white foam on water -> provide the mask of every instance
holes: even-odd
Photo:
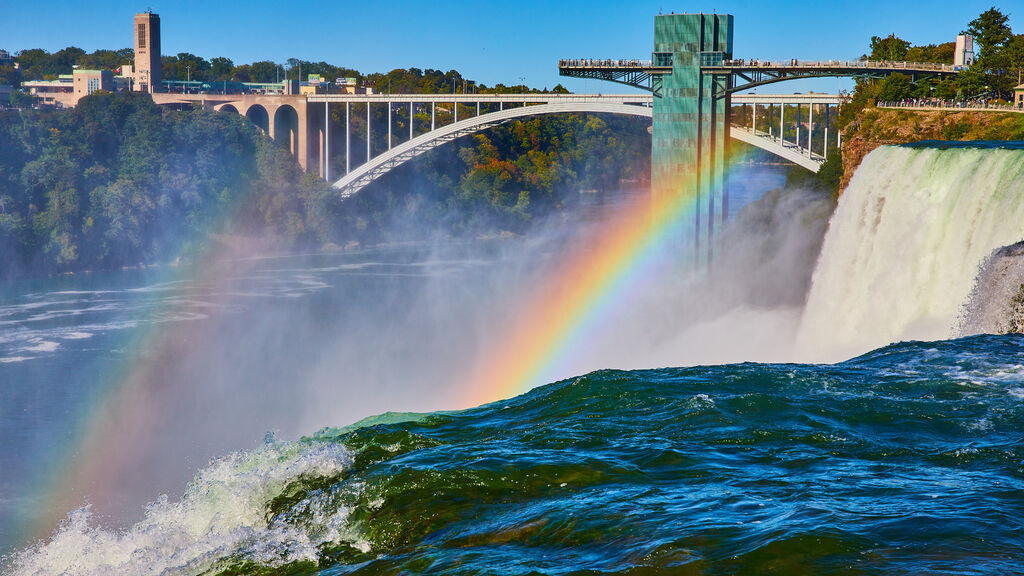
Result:
[[[56,350],[60,347],[60,343],[52,341],[35,338],[30,341],[28,346],[23,347],[22,350],[30,352],[52,352]]]
[[[370,546],[348,525],[348,510],[333,503],[322,493],[313,493],[291,509],[302,513],[301,526],[279,518],[267,523],[268,504],[290,483],[303,478],[336,476],[351,466],[351,455],[343,446],[333,443],[286,443],[272,442],[250,452],[239,452],[215,461],[198,473],[179,501],[171,502],[165,496],[148,506],[144,519],[127,530],[109,530],[96,525],[87,505],[71,513],[51,538],[16,554],[11,563],[12,576],[70,574],[86,576],[112,574],[126,575],[199,574],[224,567],[224,560],[249,560],[264,566],[275,567],[294,562],[317,560],[318,546],[330,542],[345,542],[367,552]]]
[[[856,172],[833,214],[815,272],[798,335],[798,347],[808,361],[832,361],[857,355],[899,340],[944,340],[955,333],[960,310],[970,293],[980,265],[994,249],[1019,241],[1024,233],[1024,150],[910,148],[883,146],[870,153]]]
[[[0,363],[17,363],[26,361],[31,360],[35,358],[34,356],[11,356],[7,357],[0,357]]]

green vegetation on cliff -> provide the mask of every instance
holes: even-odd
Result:
[[[965,101],[1010,98],[1019,76],[1024,73],[1024,35],[1013,33],[1003,12],[993,6],[969,23],[966,32],[974,36],[979,57],[969,68],[954,77],[927,80],[913,84],[906,75],[894,74],[882,80],[861,80],[838,115],[837,123],[843,134],[841,177],[837,182],[837,191],[845,186],[864,157],[878,146],[929,140],[1024,140],[1024,114],[992,111],[976,112],[947,110],[921,111],[876,108],[876,102],[912,99],[935,99]],[[892,34],[887,37],[872,37],[869,52],[863,58],[931,62],[953,64],[954,43],[917,46]]]
[[[966,141],[973,140],[1024,140],[1024,114],[1012,112],[950,111],[925,111],[875,108],[871,107],[861,110],[845,128],[843,150],[843,176],[840,184],[844,188],[865,156],[879,146],[901,144],[926,140]]]
[[[291,158],[242,117],[227,114],[164,111],[145,94],[114,95],[101,92],[82,100],[77,109],[65,111],[9,111],[0,113],[0,276],[31,267],[45,271],[117,266],[173,259],[192,243],[204,241],[207,232],[271,235],[291,244],[315,241],[330,234],[320,214],[330,211],[325,188],[313,178],[304,178]]]
[[[936,99],[961,101],[1011,99],[1013,87],[1024,72],[1024,34],[1014,34],[1008,24],[1008,17],[994,6],[969,23],[967,32],[975,37],[978,57],[970,67],[953,77],[925,80],[914,84],[907,75],[895,74],[880,80],[858,80],[849,105],[844,107],[838,118],[838,126],[842,129],[859,117],[866,108],[873,107],[877,101],[891,102],[912,99]],[[943,63],[953,65],[955,44],[950,43],[915,46],[891,33],[887,38],[872,37],[869,44],[870,52],[862,57],[868,59]]]
[[[512,122],[436,150],[395,170],[353,199],[342,201],[335,191],[312,175],[304,175],[293,158],[244,117],[230,113],[164,110],[146,95],[97,92],[71,110],[0,110],[0,277],[28,270],[47,273],[162,262],[195,252],[221,236],[256,238],[280,250],[410,239],[430,234],[473,235],[507,230],[520,233],[540,218],[573,207],[581,189],[617,189],[624,180],[639,181],[648,175],[650,137],[642,120],[581,114],[541,117]]]

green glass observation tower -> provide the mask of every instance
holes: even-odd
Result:
[[[710,245],[711,237],[724,220],[727,198],[724,188],[725,145],[728,134],[728,77],[702,72],[702,67],[712,66],[732,59],[733,43],[733,16],[712,14],[672,14],[656,16],[652,65],[661,68],[670,67],[670,72],[652,75],[655,97],[653,101],[652,194],[684,195],[694,202],[695,217],[684,224],[683,234],[691,236],[697,246]],[[696,250],[698,265],[711,251]]]
[[[724,188],[725,142],[728,137],[729,91],[731,75],[712,73],[707,69],[731,61],[733,46],[733,16],[713,14],[670,14],[656,16],[652,59],[648,62],[637,60],[562,60],[559,65],[561,75],[607,80],[650,90],[653,94],[652,191],[657,200],[667,195],[680,196],[680,201],[692,203],[695,216],[681,223],[680,239],[695,244],[696,265],[706,263],[711,257],[711,237],[724,220],[727,198]]]

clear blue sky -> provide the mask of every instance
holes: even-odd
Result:
[[[282,62],[291,57],[314,61],[325,61],[371,73],[411,67],[459,70],[467,77],[490,85],[500,82],[517,83],[521,77],[532,87],[551,87],[560,82],[573,91],[623,91],[616,85],[558,77],[556,64],[559,58],[649,58],[653,40],[653,16],[660,11],[716,11],[735,15],[735,56],[741,58],[781,59],[846,59],[861,56],[871,36],[894,33],[914,43],[938,43],[953,40],[969,21],[994,4],[1010,16],[1010,23],[1017,32],[1024,32],[1024,4],[1021,0],[899,1],[726,1],[690,2],[597,0],[488,2],[378,0],[314,1],[251,0],[247,2],[173,0],[117,1],[49,0],[43,4],[10,1],[0,16],[0,48],[13,51],[38,47],[53,51],[72,44],[87,50],[130,47],[132,15],[150,8],[161,16],[163,54],[190,52],[204,57],[225,56],[240,64],[263,59]],[[828,92],[847,85],[841,80],[823,80],[809,88]]]

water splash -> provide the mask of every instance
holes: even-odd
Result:
[[[1002,334],[1024,332],[1024,257],[1024,242],[1020,242],[999,249],[987,258],[979,274],[974,288],[968,301],[964,306],[959,331],[963,336],[984,333]]]
[[[318,559],[318,545],[346,541],[359,550],[367,547],[347,522],[348,508],[329,502],[330,496],[315,490],[302,494],[290,508],[304,510],[301,526],[288,514],[270,514],[271,506],[293,483],[318,478],[336,478],[352,465],[351,453],[340,444],[309,441],[282,443],[272,441],[250,452],[237,452],[214,462],[197,475],[180,500],[172,502],[164,495],[147,507],[145,518],[124,532],[98,527],[88,505],[70,513],[52,537],[12,557],[11,574],[15,576],[54,574],[99,575],[103,574],[150,575],[169,573],[201,573],[222,568],[227,563],[249,562],[270,567]]]

